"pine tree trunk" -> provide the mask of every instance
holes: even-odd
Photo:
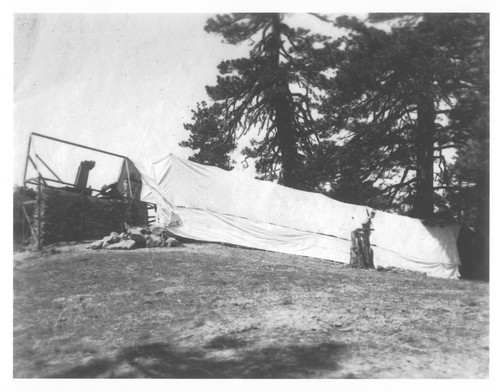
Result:
[[[436,113],[432,99],[423,97],[418,104],[417,109],[418,122],[417,127],[417,138],[416,143],[417,149],[416,166],[416,193],[414,207],[414,216],[423,219],[432,217],[434,208],[433,200],[434,188],[433,179],[434,171],[433,167],[434,163],[434,133]]]
[[[291,123],[292,114],[286,98],[283,95],[276,98],[275,108],[276,112],[277,136],[281,153],[282,163],[282,184],[291,187],[298,187],[297,168],[298,161],[296,144],[293,135],[293,127]]]
[[[271,103],[275,112],[275,119],[279,149],[281,154],[282,164],[282,174],[281,183],[286,186],[293,187],[297,187],[299,183],[298,175],[297,171],[299,162],[296,141],[294,136],[293,113],[290,103],[291,93],[289,89],[288,82],[281,73],[280,68],[280,55],[279,53],[281,42],[280,14],[273,14],[272,31],[272,38],[271,67],[275,74],[277,79],[274,85],[273,97]]]

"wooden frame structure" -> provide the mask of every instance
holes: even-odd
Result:
[[[61,180],[54,170],[35,152],[33,158],[32,143],[32,138],[37,137],[47,139],[60,143],[116,157],[122,159],[126,167],[128,184],[128,193],[123,199],[131,203],[134,199],[130,178],[129,165],[128,166],[129,158],[125,156],[88,146],[49,136],[38,133],[32,132],[29,138],[23,178],[23,213],[30,227],[31,234],[36,242],[36,246],[39,251],[42,247],[41,239],[42,211],[42,185],[46,187],[56,188],[56,185],[62,185],[72,187],[75,185]],[[26,193],[27,185],[31,185],[35,186],[36,200],[26,200]],[[34,159],[35,158],[49,171],[54,178],[43,176]],[[30,164],[35,170],[38,176],[30,178],[26,178]],[[147,201],[148,217],[151,210],[156,211],[156,205]],[[102,191],[88,187],[87,190],[90,190],[92,195],[99,195]],[[35,209],[32,217],[26,207],[29,205],[34,205]],[[35,224],[33,217],[36,212],[39,218]],[[149,224],[154,223],[154,218],[148,218]],[[23,227],[23,245],[25,242],[25,231]],[[84,190],[82,190],[82,198]]]

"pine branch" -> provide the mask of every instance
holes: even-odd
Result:
[[[308,13],[311,15],[321,20],[322,21],[333,24],[335,24],[335,21],[331,20],[327,17],[324,15],[323,15],[316,13]]]

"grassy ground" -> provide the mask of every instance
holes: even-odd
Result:
[[[488,378],[489,287],[487,283],[443,280],[407,272],[383,272],[355,270],[342,265],[316,259],[209,244],[188,244],[181,248],[146,249],[129,251],[90,251],[79,245],[36,254],[17,254],[14,258],[14,377],[36,377],[259,378]]]

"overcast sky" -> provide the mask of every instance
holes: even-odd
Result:
[[[21,183],[29,133],[36,132],[96,147],[128,156],[146,165],[171,153],[186,158],[191,152],[177,144],[188,136],[182,125],[191,119],[191,110],[201,99],[207,99],[205,86],[215,84],[218,64],[221,60],[246,56],[249,50],[247,45],[231,45],[222,43],[221,36],[205,33],[204,26],[209,14],[16,14],[14,26],[14,147],[14,183]],[[67,171],[72,182],[77,169],[72,162],[68,167],[68,155],[60,155],[43,145],[37,145],[38,152],[61,177]],[[339,34],[334,28],[309,15],[295,14],[288,17],[288,23],[310,28],[315,31],[332,35]]]

